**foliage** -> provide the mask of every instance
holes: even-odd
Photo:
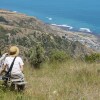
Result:
[[[4,22],[8,23],[8,22],[4,17],[0,16],[0,22]]]
[[[39,43],[36,47],[31,49],[29,53],[30,60],[31,66],[32,64],[35,68],[39,68],[41,64],[42,62],[43,64],[45,54],[44,49]]]
[[[66,52],[61,50],[55,49],[54,49],[50,51],[49,58],[50,56],[50,61],[58,61],[62,62],[67,60],[68,58],[69,60],[69,57]]]
[[[100,61],[100,54],[98,53],[94,53],[90,55],[86,55],[85,57],[85,61],[88,62],[96,62]]]
[[[6,32],[5,28],[4,27],[0,25],[0,32]]]

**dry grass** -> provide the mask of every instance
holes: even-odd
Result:
[[[6,90],[0,89],[0,100],[100,100],[100,64],[95,63],[89,64],[78,61],[68,61],[68,62],[61,64],[44,64],[41,69],[34,69],[28,66],[25,66],[25,73],[26,79],[28,83],[26,89],[23,93],[19,93]]]

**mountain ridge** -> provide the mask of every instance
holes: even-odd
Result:
[[[94,50],[90,48],[89,48],[85,45],[77,41],[73,41],[72,38],[68,37],[68,36],[72,35],[73,37],[81,33],[77,33],[77,34],[74,32],[66,31],[60,28],[55,26],[49,25],[34,17],[31,17],[24,14],[8,11],[4,10],[0,10],[0,39],[1,43],[0,44],[6,44],[3,46],[1,46],[1,49],[8,45],[12,45],[15,44],[21,47],[28,49],[35,46],[37,42],[40,42],[45,49],[47,51],[51,49],[56,49],[63,50],[70,54],[72,56],[77,57],[83,55],[89,54],[93,52],[94,52]]]

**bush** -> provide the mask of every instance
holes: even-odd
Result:
[[[0,16],[0,22],[3,22],[8,23],[8,22],[4,17]]]
[[[31,65],[35,67],[36,68],[40,68],[41,63],[43,63],[45,57],[45,53],[43,47],[41,45],[37,45],[36,48],[31,49],[30,52],[29,57],[30,55],[29,59],[30,57],[30,61]]]
[[[88,62],[99,62],[100,60],[100,54],[96,53],[93,54],[89,55],[86,55],[85,57],[85,61]]]
[[[58,50],[54,49],[55,50],[50,51],[49,58],[50,56],[50,61],[57,61],[62,62],[67,60],[68,58],[69,60],[69,57],[66,52],[61,50],[62,51]]]
[[[0,25],[0,32],[5,32],[6,31],[3,26]]]

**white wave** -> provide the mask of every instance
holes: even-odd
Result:
[[[14,11],[12,12],[17,13],[17,11]]]
[[[80,28],[79,31],[83,32],[87,32],[91,33],[91,30],[88,28]]]
[[[73,29],[73,27],[71,26],[66,25],[66,24],[59,25],[55,24],[50,24],[55,26],[64,27],[69,29]]]
[[[52,24],[50,25],[57,26],[57,24],[56,24]]]
[[[52,20],[52,18],[50,17],[45,17],[49,20]]]

